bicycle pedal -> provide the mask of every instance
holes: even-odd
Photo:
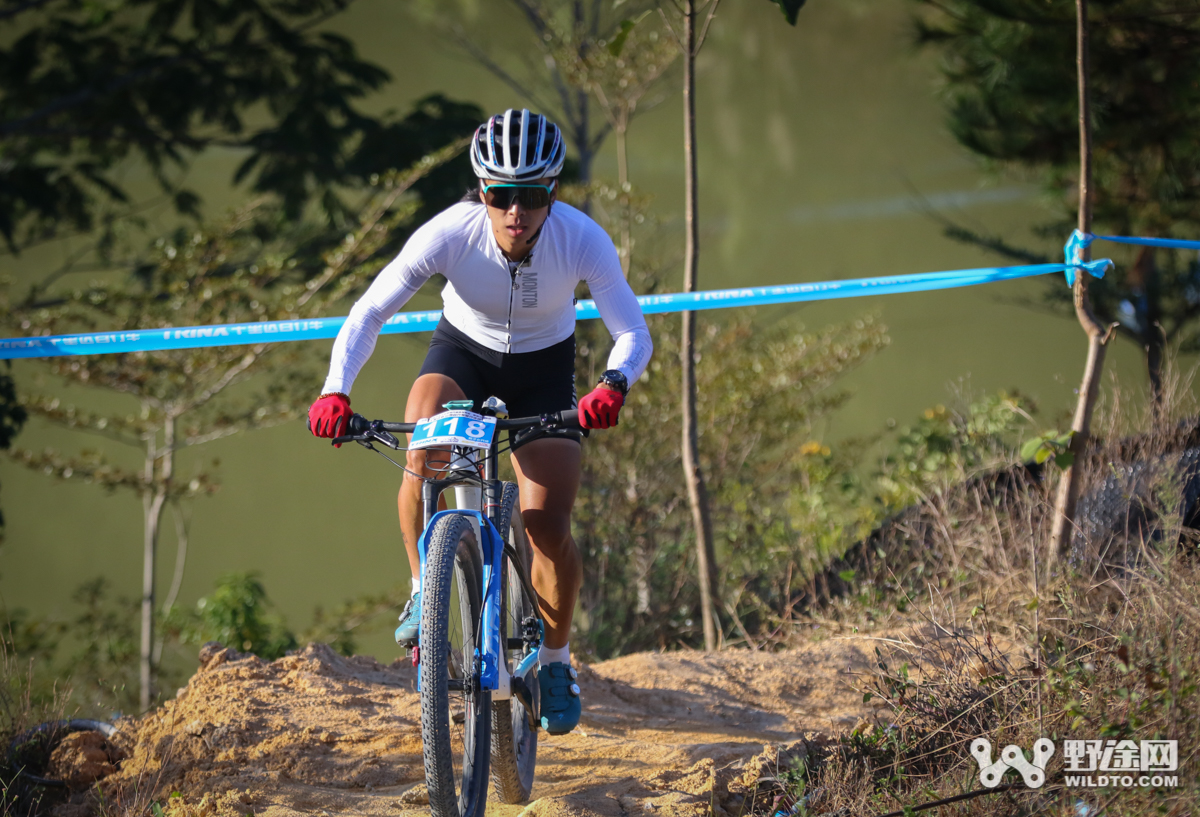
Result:
[[[411,648],[410,653],[412,665],[413,667],[417,667],[419,664],[419,646],[415,646]]]
[[[510,679],[510,687],[512,694],[522,705],[525,710],[530,729],[535,732],[540,724],[534,706],[532,691],[523,677],[515,676]]]

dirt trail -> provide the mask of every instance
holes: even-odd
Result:
[[[256,815],[425,813],[418,697],[415,692],[415,670],[401,661],[386,667],[367,657],[344,658],[323,645],[311,645],[303,652],[269,663],[228,650],[202,650],[202,667],[178,696],[138,722],[122,723],[129,756],[102,784],[108,803],[123,808],[160,802],[168,815]],[[866,714],[861,695],[850,690],[851,674],[869,666],[874,644],[864,640],[835,638],[783,653],[730,651],[708,656],[693,652],[631,655],[580,669],[585,711],[581,727],[569,736],[540,736],[534,796],[528,807],[489,804],[488,815],[513,817],[527,810],[530,817],[621,816],[631,814],[697,815],[709,812],[715,777],[723,797],[774,764],[776,746],[797,743],[804,735],[845,730]]]

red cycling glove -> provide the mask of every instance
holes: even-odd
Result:
[[[606,429],[617,425],[619,411],[624,401],[624,396],[620,391],[602,386],[599,386],[583,397],[579,402],[578,408],[580,425],[586,429]]]
[[[350,400],[346,395],[339,393],[332,393],[320,396],[310,407],[308,417],[308,427],[312,434],[319,437],[330,438],[339,436],[346,433],[349,419],[351,415]]]

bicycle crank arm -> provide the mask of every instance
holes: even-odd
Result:
[[[535,712],[532,692],[524,678],[519,676],[512,676],[511,681],[511,688],[512,696],[518,699],[524,707],[527,717],[529,728],[535,733],[540,723],[539,715]]]

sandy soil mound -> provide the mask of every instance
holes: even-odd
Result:
[[[75,790],[86,788],[98,780],[115,773],[117,764],[124,758],[124,754],[118,746],[106,739],[104,735],[95,731],[83,731],[67,735],[53,751],[44,776],[50,779],[62,781],[69,788]]]
[[[201,654],[201,668],[177,697],[139,721],[120,724],[129,757],[101,783],[109,806],[141,812],[154,801],[170,815],[286,815],[349,812],[360,814],[425,813],[416,671],[402,661],[386,667],[367,657],[345,658],[318,644],[272,663],[209,646]],[[783,750],[794,757],[806,751],[802,737],[846,728],[866,713],[860,694],[851,691],[849,674],[869,666],[872,644],[850,639],[834,639],[783,653],[752,652],[637,654],[580,669],[585,711],[580,729],[565,737],[540,736],[534,799],[527,807],[489,804],[489,814],[552,817],[646,813],[695,816],[739,801]]]

